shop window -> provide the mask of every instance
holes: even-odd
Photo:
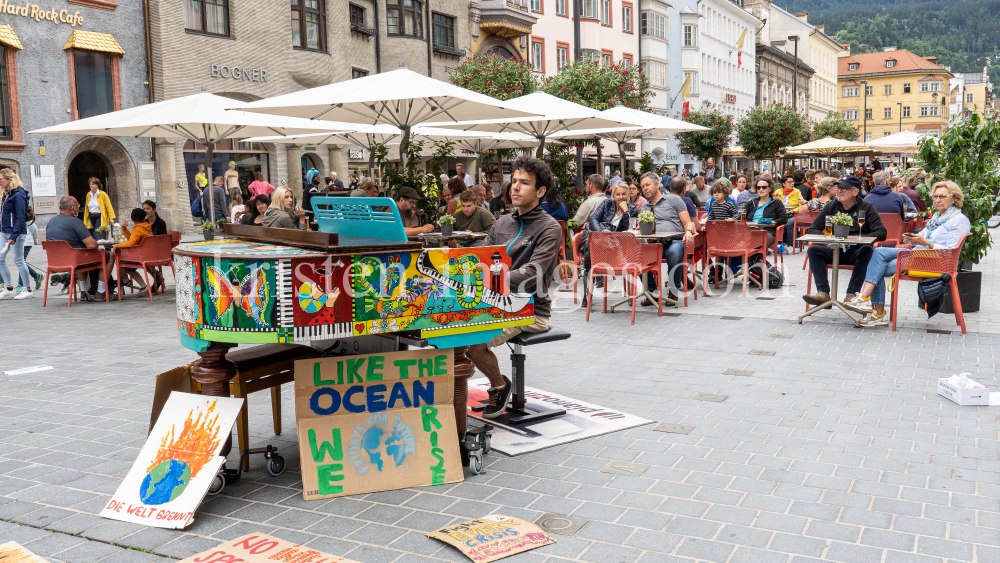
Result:
[[[185,30],[200,32],[214,35],[229,36],[228,0],[185,0],[184,4],[185,16]]]
[[[118,78],[116,75],[118,70],[118,56],[110,53],[71,48],[69,55],[74,67],[71,74],[72,82],[71,86],[74,96],[73,119],[82,119],[111,112],[121,108],[121,103]]]
[[[291,0],[291,26],[293,47],[301,49],[325,51],[326,47],[325,34],[325,0]]]
[[[419,0],[387,0],[387,33],[391,35],[408,36],[423,39],[422,4]]]
[[[0,71],[0,140],[9,141],[13,139],[13,128],[10,103],[11,95],[8,80],[8,67],[6,61],[9,52],[14,50],[5,46],[0,46]]]

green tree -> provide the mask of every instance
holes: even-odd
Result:
[[[801,137],[802,131],[805,126],[803,118],[790,107],[779,104],[770,104],[765,106],[757,106],[751,109],[738,126],[737,136],[744,153],[755,160],[761,160],[782,154],[785,148],[794,144]]]
[[[960,260],[977,263],[985,256],[993,241],[985,223],[1000,212],[1000,200],[996,195],[1000,189],[1000,160],[997,155],[1000,148],[1000,123],[995,119],[982,120],[976,113],[966,118],[958,118],[949,125],[945,136],[939,139],[926,139],[922,141],[916,158],[928,174],[927,187],[940,180],[951,180],[962,188],[964,196],[962,212],[971,222],[971,233],[964,245]],[[931,208],[928,190],[924,189],[921,194]]]
[[[545,159],[552,171],[555,179],[556,189],[561,199],[566,206],[570,216],[574,216],[583,198],[583,194],[577,192],[574,181],[575,163],[574,145],[567,144],[558,146],[552,145],[547,146],[545,150]]]
[[[639,110],[647,110],[653,96],[648,79],[638,66],[625,66],[624,60],[608,64],[595,60],[582,60],[566,65],[559,74],[546,78],[542,85],[542,90],[547,93],[601,111],[620,105]],[[627,167],[623,143],[619,143],[620,164],[623,171]],[[598,170],[603,170],[603,156],[598,142]]]
[[[448,72],[448,78],[453,84],[502,100],[506,100],[532,93],[536,90],[538,83],[532,73],[531,63],[506,58],[494,53],[475,55]]]
[[[690,111],[683,121],[707,127],[708,131],[685,132],[676,134],[681,153],[694,155],[699,161],[705,161],[709,158],[719,158],[729,144],[734,128],[732,116],[723,114],[713,105],[706,101],[704,101],[700,110]]]
[[[812,135],[814,139],[821,139],[827,137],[833,137],[839,139],[851,141],[857,141],[859,135],[855,126],[843,118],[842,113],[831,111],[826,116],[822,122],[812,122]]]

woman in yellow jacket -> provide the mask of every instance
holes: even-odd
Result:
[[[127,238],[126,242],[119,243],[114,246],[115,250],[137,246],[144,237],[152,236],[152,227],[146,220],[146,214],[144,210],[140,208],[132,209],[131,216],[131,220],[134,225],[130,232],[123,224],[122,228],[123,232]],[[138,287],[139,291],[137,297],[142,298],[147,296],[148,289],[142,277],[136,269],[130,268],[126,268],[127,275],[132,279],[134,283],[133,287]]]
[[[794,234],[795,214],[801,211],[807,210],[807,202],[802,196],[800,191],[795,186],[794,177],[789,174],[782,177],[781,182],[781,188],[774,192],[774,197],[783,201],[786,207],[788,217],[784,233],[784,243],[786,247],[791,247],[795,239]]]
[[[91,177],[88,181],[90,190],[87,195],[83,209],[84,215],[83,220],[86,228],[90,231],[93,237],[96,227],[105,227],[114,222],[115,214],[108,196],[102,189],[101,181],[95,177]]]

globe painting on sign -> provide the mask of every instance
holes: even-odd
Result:
[[[169,528],[185,528],[193,519],[193,515],[225,460],[220,454],[225,439],[230,433],[243,403],[241,399],[202,396],[174,391],[169,396],[135,462],[112,498],[102,511],[101,516],[149,526]]]

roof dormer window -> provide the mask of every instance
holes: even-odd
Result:
[[[854,71],[858,70],[859,64],[857,63],[849,63],[849,71]]]
[[[887,60],[886,63],[886,68],[892,68],[895,66],[896,62],[895,60]]]

